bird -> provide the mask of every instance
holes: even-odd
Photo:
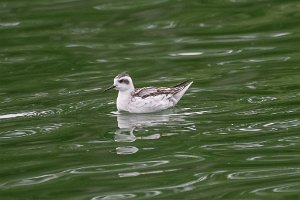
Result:
[[[131,77],[127,72],[123,72],[114,77],[114,82],[112,86],[104,90],[104,92],[109,91],[107,90],[115,89],[119,91],[116,103],[118,111],[123,111],[131,113],[150,113],[157,112],[171,108],[175,106],[179,101],[194,81],[187,80],[185,81],[170,87],[153,87],[135,88]]]

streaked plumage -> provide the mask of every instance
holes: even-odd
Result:
[[[117,100],[117,109],[120,111],[126,111],[132,113],[146,113],[155,112],[167,109],[175,106],[193,82],[191,81],[185,81],[174,86],[168,87],[151,87],[139,88],[135,89],[131,77],[126,73],[121,73],[114,78],[114,82],[113,86],[105,90],[106,91],[115,87],[119,92]]]

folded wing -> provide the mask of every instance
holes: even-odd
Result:
[[[136,89],[131,100],[130,107],[129,105],[129,110],[132,112],[153,112],[153,110],[158,111],[166,109],[175,106],[188,88],[192,83],[191,81],[186,81],[171,87],[161,87],[157,88],[153,87],[149,87]]]

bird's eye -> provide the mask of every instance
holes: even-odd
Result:
[[[129,85],[128,84],[130,83],[128,79],[122,79],[118,81],[120,83]]]

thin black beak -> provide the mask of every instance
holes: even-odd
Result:
[[[117,86],[112,85],[112,86],[104,90],[103,92],[105,92],[116,87]]]

